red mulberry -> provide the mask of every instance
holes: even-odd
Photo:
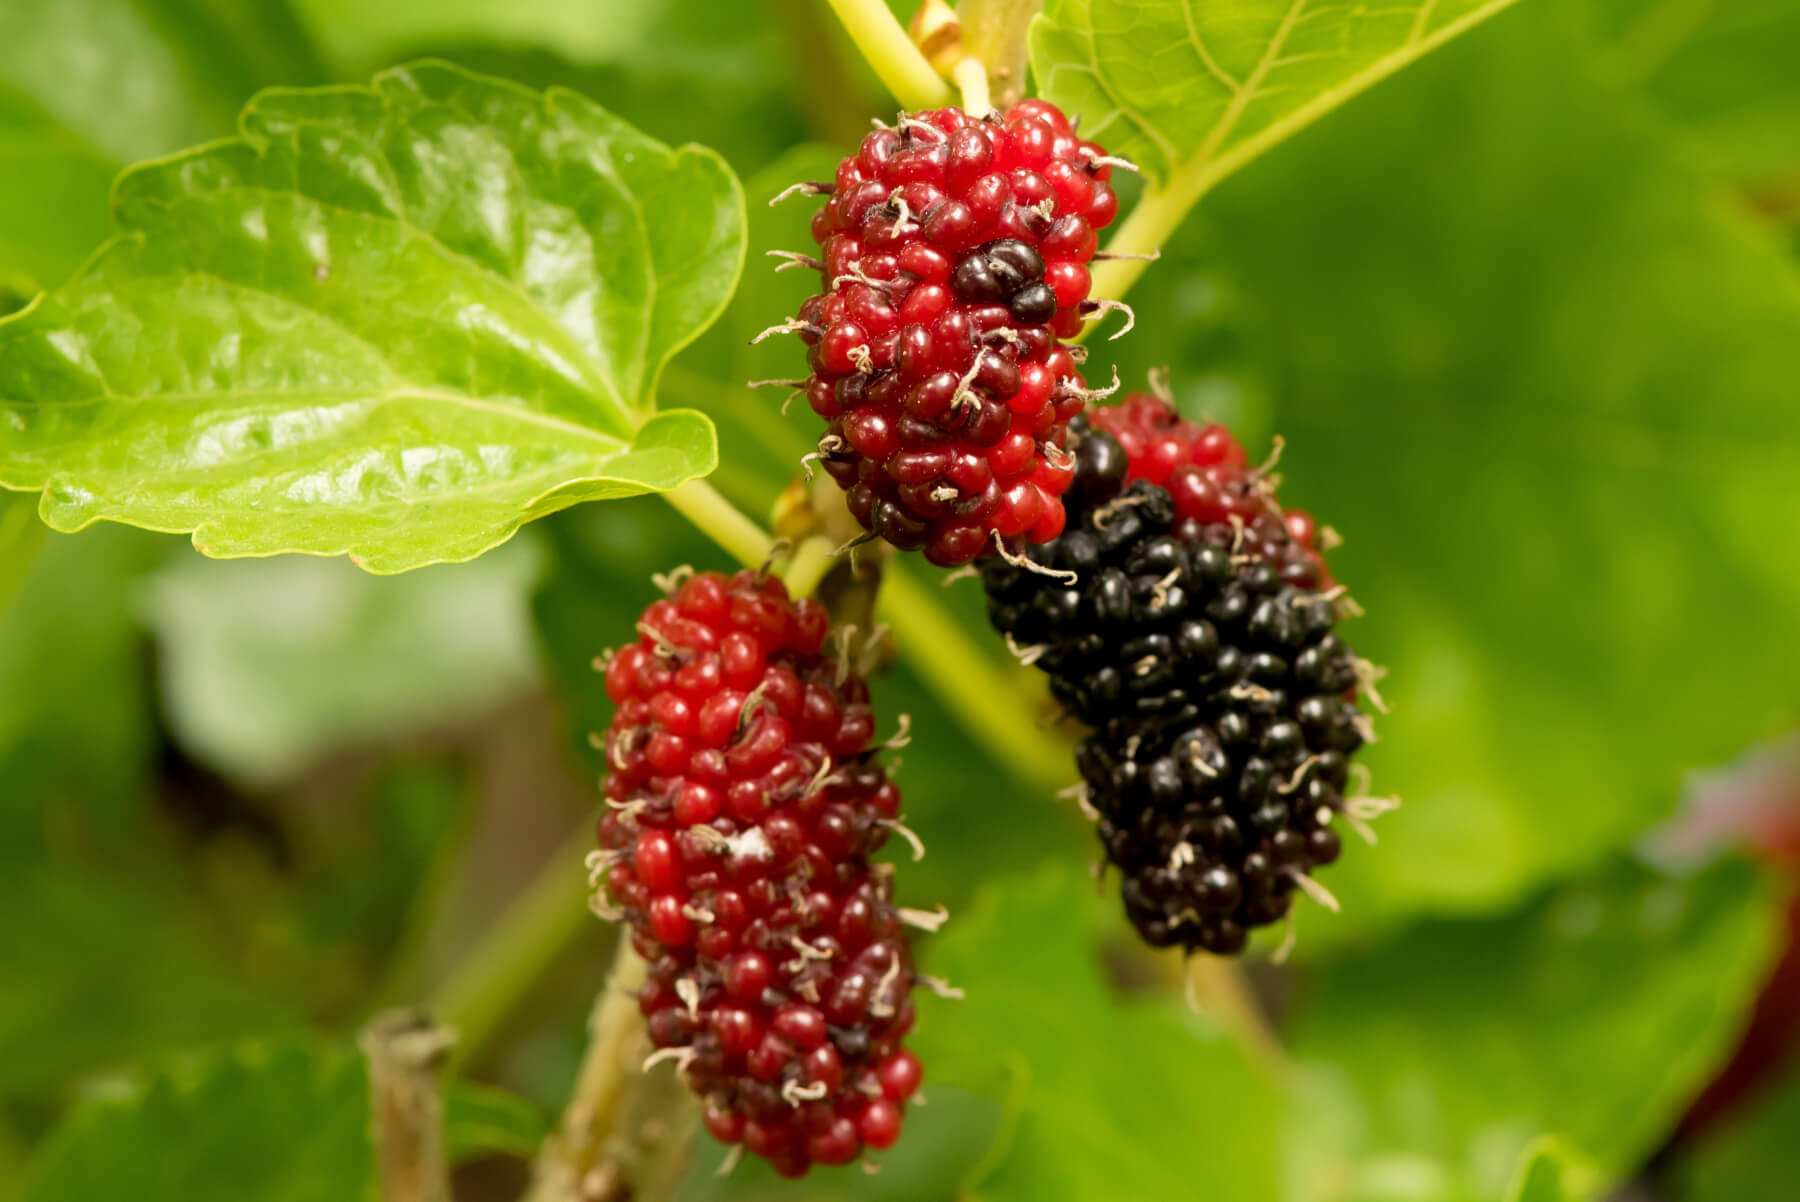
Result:
[[[1087,300],[1096,232],[1117,214],[1110,162],[1096,145],[1081,141],[1054,106],[1033,99],[986,119],[948,108],[903,117],[897,130],[877,129],[841,164],[827,202],[812,220],[825,292],[806,301],[794,326],[809,346],[808,402],[828,424],[818,446],[824,467],[848,494],[849,508],[866,529],[941,564],[963,564],[995,550],[996,540],[1015,546],[1052,539],[1064,526],[1061,499],[1071,472],[1061,446],[1066,423],[1085,403],[1076,354],[1057,340],[1076,332],[1095,306]]]
[[[622,911],[649,972],[639,1001],[655,1046],[677,1051],[714,1135],[766,1158],[783,1174],[799,1175],[813,1162],[838,1164],[894,1142],[907,1099],[919,1083],[919,1062],[899,1044],[913,1022],[913,968],[901,912],[892,904],[889,868],[868,862],[897,824],[901,796],[878,762],[866,683],[824,652],[828,618],[816,601],[791,601],[779,580],[745,573],[695,575],[643,613],[638,641],[614,654],[606,669],[607,690],[617,709],[606,739],[611,775],[595,867],[607,874],[602,901]]]

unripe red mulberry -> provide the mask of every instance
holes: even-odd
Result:
[[[1014,546],[1051,539],[1061,530],[1070,463],[1060,449],[1066,423],[1085,403],[1076,353],[1060,344],[1094,307],[1087,299],[1097,230],[1113,219],[1118,204],[1108,182],[1113,168],[1098,146],[1079,140],[1060,111],[1033,99],[986,119],[948,108],[906,116],[897,129],[878,129],[839,168],[828,198],[812,222],[825,292],[806,301],[795,324],[809,348],[808,403],[829,424],[818,445],[825,468],[847,492],[850,509],[865,527],[904,549],[922,548],[932,562],[957,565],[995,551],[996,539]]]
[[[799,1175],[813,1162],[840,1164],[892,1143],[919,1075],[918,1062],[899,1045],[913,1021],[913,968],[901,912],[892,903],[889,868],[868,862],[899,819],[900,795],[879,764],[866,683],[824,652],[827,615],[813,600],[791,601],[779,579],[746,573],[694,575],[644,612],[639,639],[608,661],[605,684],[617,709],[605,743],[611,769],[595,867],[606,874],[603,899],[632,924],[634,944],[649,966],[639,1003],[655,1046],[678,1051],[688,1081],[705,1100],[707,1125],[714,1135],[763,1156],[784,1174]]]

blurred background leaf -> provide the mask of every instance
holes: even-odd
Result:
[[[234,133],[236,115],[249,95],[264,85],[322,83],[325,74],[309,40],[283,0],[238,4],[202,0],[0,0],[0,176],[31,185],[0,188],[0,278],[15,272],[46,288],[57,285],[110,233],[106,195],[112,175],[126,164]]]
[[[111,882],[96,874],[77,874],[51,866],[29,865],[9,869],[0,888],[0,905],[31,920],[0,926],[0,973],[9,983],[0,1000],[0,1099],[57,1090],[78,1074],[97,1068],[126,1065],[145,1054],[245,1034],[296,1027],[299,1015],[234,976],[217,946],[219,933],[211,918],[178,893]]]
[[[1792,1189],[1796,1170],[1795,1134],[1800,1131],[1800,1073],[1790,1070],[1767,1096],[1756,1099],[1749,1113],[1705,1141],[1680,1168],[1679,1182],[1684,1202],[1733,1202],[1744,1199],[1781,1199]]]
[[[171,729],[189,751],[236,781],[260,786],[280,782],[336,750],[403,740],[479,715],[535,687],[539,672],[524,598],[541,569],[536,542],[522,538],[471,564],[434,567],[395,577],[371,577],[344,561],[292,556],[231,565],[194,556],[175,557],[147,583],[147,618],[161,650],[162,684]]]
[[[1521,1155],[1506,1202],[1583,1202],[1597,1195],[1588,1183],[1591,1179],[1591,1170],[1579,1153],[1558,1137],[1544,1136],[1533,1141]]]
[[[1793,189],[1798,168],[1794,132],[1800,121],[1800,79],[1791,68],[1800,49],[1800,10],[1786,0],[1751,0],[1645,3],[1640,0],[1592,0],[1572,8],[1590,19],[1592,35],[1602,49],[1597,61],[1624,86],[1641,89],[1657,110],[1687,135],[1687,144],[1729,176],[1751,185]]]
[[[1591,1159],[1602,1180],[1615,1184],[1630,1176],[1666,1134],[1736,1037],[1746,1008],[1760,986],[1774,946],[1773,896],[1744,865],[1726,864],[1689,880],[1670,879],[1628,864],[1553,891],[1519,913],[1498,919],[1428,921],[1377,951],[1334,963],[1308,982],[1292,1031],[1293,1054],[1306,1072],[1301,1108],[1288,1136],[1296,1198],[1477,1200],[1503,1197],[1517,1158],[1535,1136],[1559,1134]]]
[[[923,1003],[914,1045],[928,1066],[928,1077],[980,1090],[1006,1106],[1006,1124],[965,1196],[997,1199],[1192,1198],[1198,1166],[1186,1156],[1144,1153],[1183,1148],[1203,1132],[1205,1194],[1216,1199],[1268,1199],[1276,1193],[1275,1141],[1280,1105],[1276,1088],[1238,1047],[1166,996],[1122,1001],[1106,979],[1090,878],[1065,864],[1025,877],[990,877],[973,906],[924,944],[925,967],[966,992],[964,1001]]]
[[[175,1063],[139,1079],[117,1084],[75,1110],[54,1135],[21,1196],[21,1202],[72,1202],[114,1197],[125,1182],[140,1202],[238,1202],[252,1198],[279,1198],[287,1202],[344,1202],[375,1197],[368,1133],[370,1122],[367,1074],[361,1060],[300,1041],[224,1048]],[[543,1133],[543,1121],[527,1103],[498,1091],[452,1085],[446,1107],[446,1144],[455,1159],[518,1149]]]

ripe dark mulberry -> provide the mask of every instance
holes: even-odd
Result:
[[[839,168],[827,202],[812,219],[825,291],[802,305],[796,326],[809,348],[808,401],[828,425],[818,444],[823,466],[846,491],[849,508],[866,529],[943,565],[965,563],[994,551],[996,539],[1016,547],[1053,538],[1063,527],[1062,496],[1071,472],[1061,445],[1067,421],[1085,404],[1076,355],[1058,340],[1078,331],[1086,315],[1096,234],[1118,211],[1101,148],[1079,139],[1059,110],[1031,99],[983,120],[952,107],[903,117],[897,130],[876,129]]]
[[[779,579],[747,573],[694,575],[643,613],[639,640],[613,655],[605,683],[617,710],[605,740],[611,769],[595,867],[606,875],[601,903],[622,912],[649,973],[639,1000],[654,1045],[678,1051],[687,1079],[705,1101],[705,1122],[715,1136],[766,1158],[783,1174],[800,1175],[813,1163],[840,1164],[897,1139],[905,1102],[919,1083],[919,1062],[899,1044],[913,1022],[913,966],[901,914],[892,903],[889,868],[868,862],[898,820],[900,795],[879,764],[866,683],[825,652],[827,617],[816,601],[790,601]]]
[[[981,565],[993,623],[1049,674],[1053,696],[1091,729],[1076,757],[1108,861],[1122,869],[1125,911],[1147,943],[1231,954],[1243,950],[1249,930],[1284,918],[1297,888],[1323,894],[1309,874],[1336,859],[1341,849],[1333,821],[1344,812],[1349,758],[1369,736],[1354,693],[1366,669],[1335,631],[1337,606],[1306,520],[1289,524],[1265,475],[1247,467],[1241,447],[1220,427],[1181,423],[1163,402],[1146,396],[1121,413],[1102,411],[1073,424],[1077,476],[1069,494],[1070,528],[1033,554],[1045,568],[1075,574],[1072,583],[997,561]],[[1173,491],[1188,476],[1203,477],[1208,511],[1179,505]]]

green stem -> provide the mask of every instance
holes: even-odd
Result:
[[[586,821],[552,854],[525,890],[490,927],[439,988],[430,1008],[439,1021],[456,1030],[460,1038],[453,1054],[453,1064],[463,1064],[479,1055],[490,1043],[521,998],[527,997],[565,954],[596,923],[586,903],[585,856],[596,845],[592,819]]]
[[[735,507],[706,480],[692,480],[672,490],[659,494],[698,529],[746,567],[758,567],[768,559],[774,545],[770,535]]]
[[[1189,1005],[1210,1015],[1245,1053],[1247,1059],[1265,1069],[1272,1077],[1283,1078],[1291,1072],[1291,1063],[1263,1008],[1249,984],[1239,961],[1201,952],[1190,955],[1179,969],[1184,975]]]
[[[941,702],[990,755],[1004,764],[1017,778],[1035,788],[1051,792],[1068,782],[1066,746],[1022,717],[1020,706],[996,703],[1017,693],[1018,687],[903,564],[890,563],[878,599],[878,612],[904,646],[910,661]],[[704,533],[747,566],[758,566],[768,559],[773,540],[709,485],[697,480],[663,495]]]
[[[912,110],[931,108],[950,103],[952,96],[950,88],[913,43],[906,31],[883,0],[830,0],[831,5],[849,35],[884,85],[905,108]]]
[[[814,536],[802,542],[785,569],[781,574],[791,596],[797,598],[809,596],[816,590],[819,584],[836,564],[835,549],[830,540],[821,536]]]
[[[526,1202],[573,1202],[588,1193],[583,1187],[584,1178],[597,1167],[603,1145],[632,1081],[641,1075],[633,1058],[643,1055],[637,1045],[643,1044],[644,1021],[635,996],[646,980],[646,965],[633,951],[629,938],[620,937],[612,968],[597,996],[588,1021],[589,1043],[558,1130],[545,1140],[536,1168],[535,1178]]]
[[[985,117],[993,110],[987,68],[978,58],[968,57],[959,61],[953,69],[953,76],[961,92],[963,109],[972,116]]]
[[[1032,20],[1043,7],[1043,0],[959,0],[956,6],[956,17],[961,26],[965,51],[983,62],[997,106],[1008,105],[1023,97],[1027,80],[1028,34]]]
[[[1218,173],[1190,173],[1176,173],[1167,189],[1147,188],[1127,219],[1119,228],[1105,249],[1109,254],[1150,256],[1159,253],[1192,208],[1219,177]],[[1095,263],[1092,275],[1092,299],[1122,300],[1152,261],[1146,258],[1121,258]]]
[[[877,603],[877,614],[892,628],[908,662],[972,738],[1021,781],[1048,794],[1070,782],[1068,747],[1031,722],[1019,702],[1019,684],[1006,674],[903,563],[889,563]]]

